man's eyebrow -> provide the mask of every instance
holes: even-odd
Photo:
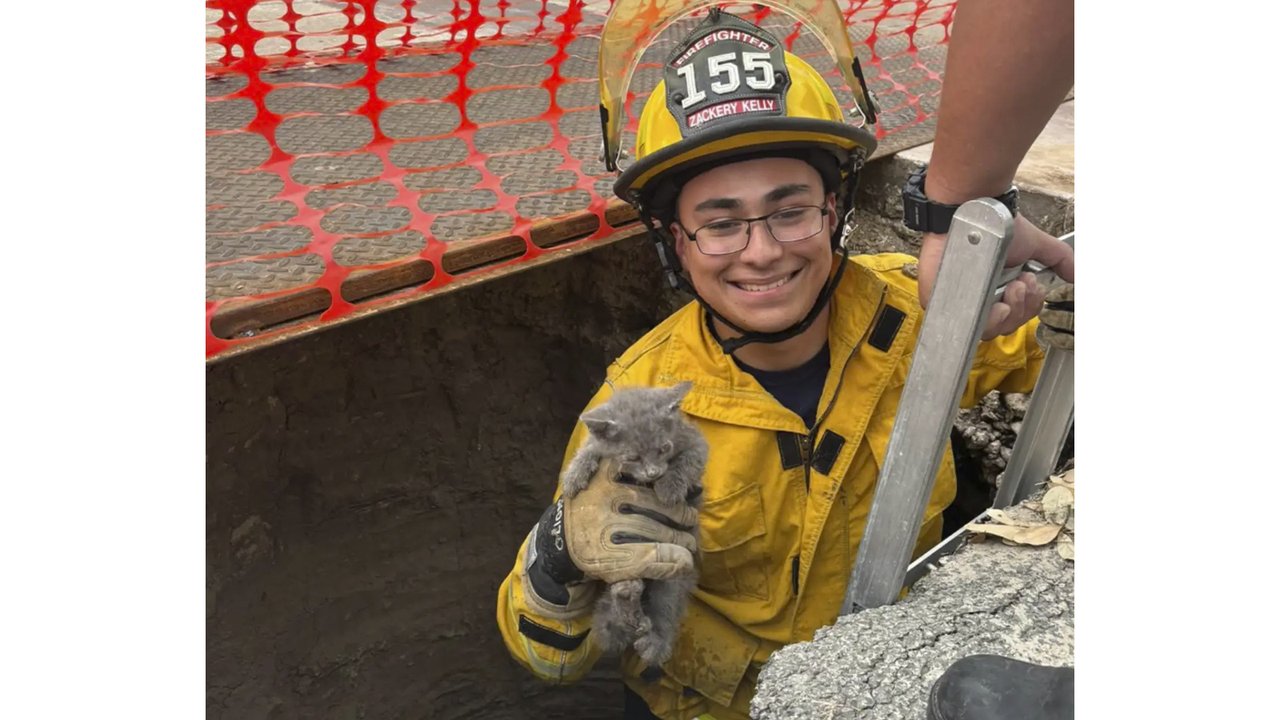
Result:
[[[796,194],[801,194],[809,192],[812,188],[808,185],[803,183],[793,183],[779,186],[765,195],[764,199],[766,203],[773,203]]]
[[[698,212],[710,210],[732,210],[740,208],[742,204],[740,200],[733,198],[711,198],[700,203],[693,208],[694,212]]]
[[[765,195],[764,199],[765,203],[774,203],[794,195],[808,193],[812,187],[804,183],[792,183],[776,187]],[[694,213],[711,210],[733,210],[741,208],[743,204],[738,198],[711,198],[700,203],[693,208]]]

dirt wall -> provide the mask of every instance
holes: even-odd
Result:
[[[209,718],[617,718],[622,694],[613,669],[605,666],[575,687],[544,686],[510,659],[494,628],[495,594],[521,540],[551,497],[564,446],[577,414],[602,380],[607,363],[679,304],[679,298],[657,286],[657,264],[650,245],[636,239],[209,366],[207,376],[207,707]]]

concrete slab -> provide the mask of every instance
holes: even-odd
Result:
[[[1049,666],[1074,666],[1074,561],[1063,560],[1053,543],[1041,547],[1010,546],[993,539],[965,546],[917,583],[908,597],[897,604],[842,617],[833,625],[818,631],[813,641],[785,646],[771,657],[760,674],[750,713],[755,720],[917,720],[924,717],[929,690],[936,679],[955,661],[969,655],[991,653]]]
[[[1040,193],[1062,198],[1074,198],[1074,98],[1061,104],[1022,162],[1016,175],[1015,183],[1025,192]],[[933,142],[900,152],[899,157],[911,163],[922,164],[929,162],[933,148]]]

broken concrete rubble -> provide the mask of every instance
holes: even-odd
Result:
[[[761,672],[750,716],[756,720],[914,720],[923,718],[930,686],[952,662],[971,654],[990,653],[1050,666],[1074,666],[1074,569],[1073,520],[1054,497],[1044,504],[1037,498],[1009,510],[1002,522],[1035,527],[1044,525],[1046,509],[1063,529],[1053,540],[1037,546],[1009,545],[992,535],[980,543],[973,538],[921,580],[900,603],[839,618],[834,625],[819,630],[811,642],[793,644],[775,652]],[[1073,476],[1066,486],[1073,490]]]

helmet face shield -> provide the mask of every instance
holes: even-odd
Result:
[[[706,21],[686,38],[664,66],[664,84],[671,96],[681,96],[670,112],[684,120],[683,127],[693,130],[726,115],[785,114],[786,87],[778,88],[778,72],[787,75],[780,45],[772,35],[746,21],[713,9]],[[722,4],[723,0],[616,0],[604,26],[599,47],[599,84],[605,165],[611,170],[618,170],[625,110],[626,91],[643,53],[661,33],[677,21],[700,10]],[[863,81],[844,20],[834,0],[755,0],[761,4],[796,18],[813,32],[835,62],[856,100],[850,124],[857,128],[875,122],[875,110]]]

